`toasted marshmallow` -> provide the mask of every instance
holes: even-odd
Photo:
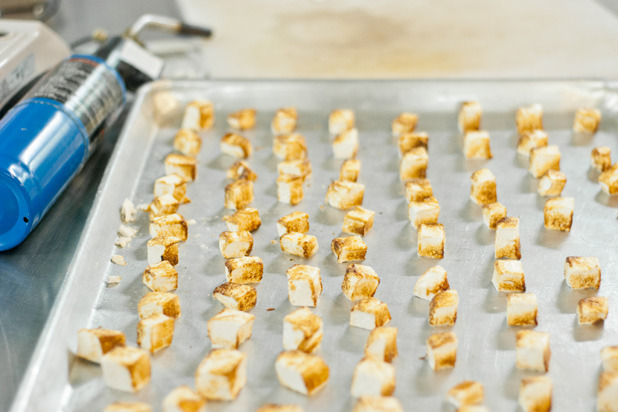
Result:
[[[414,178],[425,178],[429,159],[427,151],[424,147],[416,147],[404,154],[400,163],[400,179],[403,181]]]
[[[402,156],[416,148],[421,147],[425,148],[427,150],[428,146],[428,142],[429,138],[427,132],[420,132],[416,133],[404,133],[398,136],[398,145],[400,153]]]
[[[219,237],[219,249],[223,257],[226,259],[248,256],[250,254],[253,247],[253,237],[249,231],[223,231]]]
[[[429,180],[422,178],[414,178],[406,181],[405,184],[405,197],[408,202],[417,201],[421,201],[425,199],[433,197],[433,192],[432,187]]]
[[[227,170],[226,175],[227,178],[233,180],[243,179],[252,181],[256,181],[258,176],[250,167],[244,160],[237,161]]]
[[[155,265],[161,261],[166,260],[173,265],[178,265],[178,244],[181,240],[179,238],[171,236],[158,236],[150,239],[147,243],[147,256],[149,265]]]
[[[549,363],[551,355],[548,333],[528,330],[517,331],[516,338],[516,367],[520,369],[525,369],[543,372],[549,371]]]
[[[342,284],[342,292],[351,302],[368,297],[373,297],[381,280],[374,269],[366,265],[354,264],[350,264],[347,269]]]
[[[234,129],[243,130],[254,129],[256,122],[256,115],[257,111],[255,109],[247,108],[230,114],[227,117],[227,122],[230,127]]]
[[[523,378],[520,385],[519,396],[519,404],[524,412],[550,412],[552,404],[552,395],[553,387],[551,379],[546,375],[542,376],[536,376]]]
[[[592,134],[597,132],[601,119],[601,113],[599,109],[593,108],[579,108],[576,112],[574,120],[573,129],[574,133],[575,132]]]
[[[332,111],[329,117],[328,121],[329,133],[334,134],[339,134],[353,128],[355,125],[355,115],[353,110],[347,109],[337,109]]]
[[[360,396],[354,406],[353,412],[404,412],[403,408],[400,403],[396,398],[388,396]]]
[[[232,349],[213,349],[200,363],[195,374],[195,383],[197,391],[201,397],[209,400],[224,401],[231,401],[235,399],[246,383],[247,379],[246,370],[246,355],[238,350]]]
[[[342,164],[340,168],[339,181],[347,181],[356,182],[360,173],[361,167],[361,161],[357,159],[346,159]]]
[[[138,304],[138,312],[140,319],[145,319],[154,316],[161,315],[165,315],[176,320],[181,314],[181,309],[178,296],[176,294],[168,292],[149,292],[141,298]]]
[[[618,346],[606,346],[601,351],[601,355],[602,363],[604,371],[612,373],[618,372]]]
[[[214,123],[215,118],[214,113],[214,106],[212,102],[204,100],[196,100],[190,102],[185,108],[184,114],[181,127],[185,129],[191,129],[197,131],[203,130],[211,128]]]
[[[529,158],[532,150],[539,148],[544,147],[548,145],[548,134],[542,130],[539,129],[527,132],[526,132],[520,136],[518,141],[517,148],[517,152]]]
[[[312,174],[311,162],[307,159],[299,159],[297,160],[291,160],[279,162],[277,166],[277,170],[279,175],[284,175],[284,174],[296,176],[300,176],[304,179],[308,178]]]
[[[325,362],[318,356],[308,354],[299,350],[293,350],[280,353],[275,362],[275,368],[278,379],[281,385],[289,389],[307,396],[311,395],[317,392],[325,386],[329,377],[329,369]]]
[[[256,410],[255,412],[304,412],[300,406],[291,404],[265,404]]]
[[[198,134],[194,130],[188,129],[180,129],[177,133],[174,138],[173,145],[175,149],[184,155],[194,157],[198,155],[201,147],[202,141]]]
[[[603,321],[607,318],[609,306],[607,297],[601,297],[596,296],[582,299],[578,302],[577,311],[578,323],[581,325],[588,325]]]
[[[354,158],[358,152],[359,146],[358,129],[353,128],[342,132],[335,137],[332,143],[333,154],[335,159],[347,159]]]
[[[244,231],[244,230],[252,232],[258,229],[261,225],[261,219],[258,210],[254,208],[249,207],[236,211],[233,215],[229,216],[224,216],[223,219],[225,222],[229,231]]]
[[[242,136],[235,133],[227,133],[221,138],[220,144],[221,152],[230,156],[241,159],[245,159],[250,157],[253,151],[252,146],[249,140]]]
[[[320,347],[323,336],[323,322],[320,316],[313,314],[308,308],[304,307],[296,310],[285,316],[283,320],[283,346],[285,350],[299,350],[309,354],[313,353]]]
[[[253,182],[245,179],[240,179],[228,184],[225,188],[225,208],[238,210],[242,209],[252,203],[254,199],[254,195]]]
[[[419,256],[437,259],[442,259],[444,256],[445,238],[446,238],[444,226],[441,224],[421,224],[418,228],[417,238],[418,240],[418,245],[417,252]]]
[[[482,113],[482,109],[478,101],[466,101],[463,102],[459,111],[458,118],[458,128],[460,132],[465,133],[469,131],[476,131],[480,129]]]
[[[356,206],[362,205],[364,195],[365,185],[348,181],[332,181],[327,190],[326,200],[329,205],[335,208],[344,210]]]
[[[295,205],[302,201],[304,195],[303,190],[303,177],[291,175],[279,175],[276,180],[277,188],[277,195],[278,201],[286,204]]]
[[[123,223],[129,223],[135,221],[137,213],[137,211],[131,200],[125,199],[121,206],[120,213],[121,219]]]
[[[317,306],[319,297],[323,290],[320,273],[320,269],[316,267],[304,265],[294,265],[286,271],[288,279],[288,296],[291,304],[295,306],[308,306],[313,307]]]
[[[213,292],[213,297],[227,308],[230,309],[244,311],[248,311],[255,307],[257,299],[257,290],[252,286],[228,282],[216,287]]]
[[[567,180],[566,176],[563,172],[552,170],[550,170],[539,180],[537,190],[540,196],[560,196],[565,185]]]
[[[500,202],[496,202],[483,205],[482,209],[483,223],[489,228],[495,230],[499,221],[507,217],[507,209]]]
[[[177,174],[187,182],[193,182],[197,177],[197,160],[193,157],[183,155],[173,154],[169,154],[165,159],[165,171],[167,175]]]
[[[388,396],[392,395],[395,389],[395,369],[392,364],[376,359],[370,358],[366,358],[357,364],[354,373],[351,388],[351,394],[353,397],[368,396]]]
[[[431,369],[435,371],[445,369],[450,369],[455,367],[457,355],[457,348],[458,342],[456,334],[453,332],[446,332],[433,334],[426,340],[427,348],[427,359]]]
[[[183,216],[179,214],[171,214],[152,219],[149,226],[149,232],[152,237],[157,237],[166,236],[179,238],[182,241],[186,241],[188,236],[188,226]]]
[[[276,112],[271,123],[271,129],[272,133],[276,135],[280,134],[291,133],[295,131],[297,126],[298,118],[298,114],[296,108],[292,107],[288,107],[286,108],[282,108],[276,111]]]
[[[432,326],[453,326],[457,320],[458,300],[458,294],[456,290],[449,289],[445,291],[439,292],[433,297],[430,303],[429,314],[429,324]]]
[[[519,218],[513,217],[507,217],[497,222],[495,240],[495,258],[498,259],[504,258],[517,260],[521,259],[521,252],[519,230]]]
[[[486,406],[478,404],[474,405],[462,405],[459,409],[458,407],[457,412],[489,412],[489,410]]]
[[[280,237],[280,247],[283,252],[302,257],[309,258],[315,254],[319,248],[317,239],[315,236],[296,232],[290,232]]]
[[[91,362],[100,363],[102,356],[117,346],[124,346],[126,342],[125,334],[119,331],[97,328],[99,329],[80,329],[78,332],[78,342],[76,355]]]
[[[618,373],[612,373],[604,371],[600,375],[598,383],[597,400],[597,411],[602,412],[613,412],[617,411],[618,399]]]
[[[207,324],[208,334],[213,348],[220,348],[237,349],[240,344],[250,339],[252,332],[252,328],[255,316],[246,312],[226,308],[208,320]]]
[[[163,400],[162,407],[163,412],[206,412],[206,404],[204,399],[197,393],[188,386],[179,386],[171,391]]]
[[[570,231],[573,219],[574,205],[574,198],[568,197],[555,197],[547,200],[544,207],[544,225],[546,229],[565,231]]]
[[[106,406],[103,410],[103,412],[152,412],[152,408],[149,404],[141,402],[115,402],[111,404]]]
[[[494,268],[492,282],[497,291],[510,293],[515,292],[525,292],[526,288],[523,267],[520,261],[516,260],[496,260],[494,263]]]
[[[507,324],[510,326],[535,326],[539,323],[537,321],[538,305],[536,296],[532,293],[512,293],[507,296],[507,305],[506,309],[507,317]]]
[[[240,284],[260,283],[263,275],[263,262],[261,258],[252,256],[247,256],[245,257],[233,258],[226,261],[225,264],[225,269],[227,281]]]
[[[137,331],[137,343],[142,349],[150,351],[152,353],[170,346],[172,342],[174,333],[175,319],[162,314],[158,314],[147,318],[143,318],[138,322]]]
[[[348,236],[333,239],[331,243],[331,250],[337,257],[337,263],[343,263],[358,260],[364,260],[367,252],[367,245],[360,236]]]
[[[564,268],[564,274],[567,285],[574,289],[581,289],[592,288],[597,289],[600,287],[601,279],[601,270],[599,266],[599,260],[595,257],[577,257],[571,256],[566,258]]]
[[[380,326],[372,330],[369,335],[364,350],[365,358],[371,358],[386,362],[392,362],[394,358],[398,356],[397,341],[397,327]]]
[[[104,380],[107,386],[111,388],[126,392],[137,392],[142,388],[150,381],[151,369],[150,357],[147,351],[142,349],[126,346],[117,346],[105,354],[101,359],[101,366]]]
[[[542,106],[539,104],[534,104],[525,107],[521,107],[517,110],[516,117],[516,123],[517,129],[519,134],[522,135],[527,132],[535,130],[542,130],[543,128],[542,120],[543,112]]]
[[[609,195],[614,195],[618,193],[618,163],[616,163],[609,168],[609,169],[605,171],[599,176],[598,181],[600,184],[603,191],[604,192]]]
[[[175,197],[178,201],[182,203],[186,203],[191,202],[186,196],[187,183],[185,179],[179,175],[175,174],[171,174],[160,178],[155,181],[153,192],[155,197],[159,197],[168,194],[170,194]]]
[[[421,224],[437,224],[440,211],[440,205],[435,197],[432,196],[421,201],[411,201],[408,205],[408,217],[415,229],[418,229]]]
[[[491,152],[490,143],[490,134],[486,131],[469,131],[465,133],[464,140],[464,154],[467,159],[490,159],[493,157]]]
[[[168,292],[177,289],[178,285],[178,273],[172,265],[166,260],[165,260],[153,265],[147,267],[143,274],[143,282],[148,288],[154,292]]]
[[[552,145],[542,147],[532,149],[530,153],[530,160],[529,171],[532,176],[539,179],[541,177],[550,170],[560,171],[560,165],[561,155],[558,146]]]
[[[447,392],[446,399],[458,409],[463,406],[479,404],[483,402],[484,398],[484,389],[482,384],[476,381],[464,381],[453,387]]]
[[[387,304],[373,297],[367,297],[356,302],[351,309],[350,325],[353,326],[365,329],[372,330],[378,327],[387,325],[391,321],[391,316]]]
[[[373,227],[375,212],[364,208],[358,205],[357,207],[345,214],[342,229],[343,233],[355,234],[363,236]]]
[[[304,159],[307,158],[307,149],[305,137],[298,133],[293,133],[289,134],[276,135],[273,141],[273,152],[279,159],[287,161]]]
[[[393,137],[397,137],[404,133],[410,133],[414,131],[417,125],[418,121],[418,115],[413,113],[403,112],[396,117],[391,123],[392,135]]]
[[[150,215],[151,220],[157,217],[176,213],[178,209],[179,205],[179,201],[171,194],[167,194],[155,198],[149,207]]]
[[[479,205],[484,205],[497,202],[496,179],[492,172],[488,169],[484,168],[476,171],[471,175],[471,182],[470,199],[475,203]]]
[[[414,295],[422,299],[431,301],[436,294],[445,290],[449,290],[450,286],[447,277],[447,271],[439,265],[436,265],[423,273],[414,286]]]
[[[310,227],[309,222],[309,216],[307,213],[296,211],[280,218],[277,222],[277,228],[278,236],[280,237],[289,232],[307,233]]]
[[[591,167],[600,172],[603,172],[610,169],[612,164],[611,161],[611,148],[606,146],[602,146],[600,147],[595,147],[591,152]]]

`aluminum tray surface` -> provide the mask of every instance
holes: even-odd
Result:
[[[182,384],[193,386],[196,367],[211,348],[205,322],[223,307],[211,297],[214,287],[225,282],[224,261],[218,250],[218,236],[225,228],[222,216],[232,213],[222,207],[226,170],[236,160],[220,153],[219,140],[227,130],[225,115],[248,106],[258,109],[257,128],[245,133],[256,149],[248,163],[258,172],[255,203],[264,221],[255,236],[253,254],[264,259],[265,275],[259,286],[253,337],[239,348],[248,355],[248,382],[234,403],[209,402],[210,411],[250,411],[267,402],[300,404],[306,411],[347,411],[353,408],[350,386],[355,365],[361,360],[368,331],[348,326],[351,304],[340,292],[346,264],[338,264],[330,250],[331,239],[340,235],[344,212],[323,204],[329,181],[337,178],[341,161],[333,158],[327,126],[328,112],[338,107],[355,109],[360,138],[361,182],[366,185],[364,207],[376,211],[375,225],[365,239],[369,250],[366,261],[382,278],[376,297],[389,304],[393,325],[399,328],[396,392],[406,411],[452,411],[444,401],[446,390],[465,379],[482,381],[489,410],[516,411],[520,378],[535,374],[515,369],[515,335],[518,329],[505,325],[506,297],[491,286],[495,234],[482,224],[481,208],[469,201],[469,177],[476,168],[487,167],[496,175],[499,201],[507,207],[509,216],[519,216],[523,263],[528,291],[536,294],[539,301],[539,331],[550,332],[552,355],[549,374],[554,383],[554,411],[594,411],[601,347],[618,344],[617,215],[618,199],[604,195],[588,165],[591,148],[606,145],[616,152],[618,96],[614,83],[596,81],[211,81],[207,82],[157,82],[140,91],[109,166],[75,258],[13,406],[14,411],[62,410],[67,411],[101,410],[112,401],[147,401],[160,411],[161,400],[171,389]],[[125,197],[137,204],[151,201],[153,181],[164,174],[163,160],[172,150],[172,139],[179,126],[184,104],[196,98],[210,99],[216,104],[216,127],[202,134],[204,143],[199,158],[198,178],[187,190],[192,203],[181,206],[180,213],[197,222],[189,227],[189,240],[180,247],[178,295],[183,306],[172,346],[152,356],[152,382],[135,395],[116,391],[105,387],[99,366],[74,358],[78,328],[98,326],[125,331],[129,344],[136,345],[137,301],[148,291],[140,277],[147,264],[148,217],[143,212],[136,223],[140,233],[125,250],[113,246],[120,220],[118,210]],[[294,309],[288,301],[285,270],[298,262],[320,267],[324,291],[315,310],[324,320],[324,340],[319,353],[330,367],[330,380],[325,389],[308,399],[278,385],[273,362],[282,348],[282,318]],[[407,207],[398,173],[399,153],[390,131],[391,120],[403,110],[419,113],[418,129],[430,135],[428,176],[441,207],[440,219],[447,233],[445,257],[441,261],[422,258],[416,254],[417,236],[407,217]],[[543,227],[543,199],[536,192],[536,181],[527,173],[525,160],[516,153],[515,110],[532,102],[544,105],[544,126],[562,154],[561,167],[569,179],[562,195],[576,198],[572,232],[550,232]],[[455,331],[459,340],[457,364],[453,371],[434,373],[424,359],[426,338],[437,330],[427,324],[429,302],[412,297],[413,284],[424,271],[438,263],[448,270],[450,286],[458,291],[460,302]],[[313,172],[300,205],[293,207],[276,202],[276,158],[273,154],[270,121],[277,108],[295,105],[299,111],[299,132],[306,136]],[[494,158],[488,161],[465,160],[455,120],[460,102],[477,99],[483,107],[483,129],[489,130]],[[282,253],[277,241],[276,220],[294,209],[310,213],[310,233],[318,237],[319,253],[307,260]],[[604,277],[600,291],[572,291],[563,280],[563,267],[566,256],[598,256]],[[575,317],[578,300],[596,294],[609,297],[610,315],[603,325],[580,327]],[[581,106],[597,106],[604,113],[600,131],[592,138],[571,133],[574,111]],[[117,252],[125,257],[127,266],[112,265],[108,259]],[[119,285],[107,287],[104,280],[111,275],[123,276]]]

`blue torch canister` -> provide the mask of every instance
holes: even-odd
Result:
[[[124,105],[126,101],[125,83],[117,70],[99,57],[87,55],[74,55],[65,60],[38,82],[22,101],[9,111],[0,122],[0,251],[10,249],[21,243],[40,221],[71,180],[79,171],[95,148],[105,126]]]

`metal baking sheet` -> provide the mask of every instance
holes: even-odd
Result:
[[[333,158],[326,123],[330,110],[340,107],[355,109],[360,137],[361,178],[366,187],[364,206],[377,212],[373,229],[365,238],[368,245],[367,261],[382,278],[376,297],[389,304],[393,325],[399,328],[396,395],[408,411],[452,411],[443,398],[448,389],[465,378],[483,382],[489,410],[516,411],[520,378],[534,374],[515,369],[515,328],[505,325],[505,295],[497,293],[491,284],[494,233],[483,227],[480,208],[468,201],[470,173],[481,167],[489,167],[497,177],[499,199],[521,222],[522,259],[528,290],[539,297],[539,331],[550,332],[552,354],[549,375],[554,381],[554,411],[594,411],[601,347],[618,344],[617,214],[618,200],[602,193],[588,164],[592,147],[606,145],[616,152],[618,96],[615,83],[600,81],[540,81],[238,81],[158,82],[141,89],[111,161],[74,260],[13,405],[13,411],[100,410],[112,401],[146,400],[158,411],[163,397],[178,384],[194,385],[194,370],[210,349],[205,322],[223,308],[212,297],[212,289],[225,281],[224,262],[218,251],[218,234],[225,229],[223,201],[226,170],[235,160],[220,153],[219,138],[227,131],[225,115],[245,107],[258,109],[257,129],[245,133],[256,149],[249,162],[260,176],[255,186],[256,202],[264,223],[255,236],[254,254],[265,260],[264,280],[259,284],[253,337],[239,348],[248,355],[248,383],[233,403],[209,402],[210,411],[251,411],[266,402],[298,403],[307,411],[348,411],[353,407],[350,386],[355,365],[361,360],[368,331],[348,326],[351,304],[340,292],[346,264],[337,264],[330,250],[330,240],[339,235],[344,212],[323,204],[328,183],[337,177],[341,161]],[[153,181],[164,174],[163,158],[172,151],[172,140],[180,122],[184,104],[197,97],[214,101],[217,119],[213,129],[204,133],[197,180],[187,190],[192,203],[181,206],[182,215],[197,222],[190,226],[188,241],[180,247],[178,294],[183,312],[171,347],[153,356],[152,382],[135,395],[106,389],[98,366],[74,358],[79,328],[100,326],[125,331],[129,344],[136,344],[137,302],[147,291],[140,276],[146,266],[147,216],[142,213],[136,224],[140,233],[126,250],[113,247],[120,221],[118,211],[124,197],[137,204],[151,201]],[[285,270],[297,262],[320,266],[324,290],[316,311],[324,319],[324,340],[319,353],[331,368],[327,388],[308,399],[278,385],[273,362],[282,348],[282,318],[294,309],[288,302]],[[440,220],[447,232],[445,259],[437,261],[416,256],[416,232],[410,224],[398,174],[398,149],[390,131],[390,121],[402,110],[419,113],[418,129],[430,133],[428,175],[441,206]],[[575,197],[574,223],[570,234],[543,229],[543,200],[516,149],[515,108],[540,102],[545,110],[544,124],[552,142],[562,151],[562,169],[569,178],[563,195]],[[459,292],[460,300],[456,331],[459,341],[457,365],[453,371],[433,373],[424,359],[426,338],[435,331],[427,323],[428,303],[411,295],[418,276],[437,263],[448,269],[450,285]],[[299,130],[307,139],[313,172],[301,204],[293,207],[276,202],[276,159],[272,153],[270,119],[277,108],[295,105],[299,111]],[[604,276],[598,295],[610,297],[610,315],[603,325],[578,327],[575,314],[577,301],[596,292],[569,290],[563,279],[563,262],[569,255],[598,256]],[[494,158],[488,161],[465,160],[456,126],[457,107],[463,100],[479,100],[483,108],[483,128],[490,132]],[[309,260],[283,254],[276,242],[276,220],[295,209],[310,213],[311,233],[318,237],[320,251]],[[571,131],[574,112],[580,106],[598,106],[604,114],[600,131],[593,137],[576,136]],[[117,252],[125,257],[127,266],[114,266],[108,259]],[[123,276],[119,285],[109,288],[104,281],[110,275]]]

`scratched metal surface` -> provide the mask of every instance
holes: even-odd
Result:
[[[374,227],[366,237],[368,252],[365,263],[375,268],[382,281],[375,296],[389,304],[393,325],[399,328],[396,395],[407,411],[452,410],[443,400],[447,389],[466,378],[483,382],[489,410],[516,411],[519,379],[532,374],[515,369],[515,328],[506,327],[505,298],[490,285],[493,265],[493,233],[483,226],[479,207],[468,201],[470,174],[479,167],[489,167],[497,177],[498,197],[511,215],[521,217],[522,258],[528,289],[539,297],[539,330],[550,332],[552,355],[549,375],[554,381],[554,410],[594,411],[601,347],[618,343],[618,281],[613,274],[618,270],[617,199],[603,195],[588,165],[591,148],[604,144],[616,151],[616,95],[613,84],[599,81],[216,81],[208,82],[158,82],[142,90],[131,113],[106,174],[76,256],[12,410],[99,410],[115,400],[143,400],[159,411],[162,398],[177,384],[193,385],[194,370],[210,348],[205,322],[222,308],[211,296],[214,287],[224,282],[224,260],[218,252],[218,234],[223,231],[225,171],[235,160],[220,153],[218,141],[226,130],[225,115],[240,108],[255,107],[259,111],[257,129],[246,133],[257,149],[249,161],[259,175],[254,205],[262,215],[263,225],[255,234],[254,254],[265,260],[264,280],[259,284],[253,337],[239,348],[248,355],[248,383],[234,403],[209,403],[211,411],[251,411],[266,402],[298,403],[308,410],[350,411],[354,402],[348,393],[355,364],[361,360],[368,331],[348,327],[350,304],[342,294],[340,287],[346,264],[337,264],[330,250],[330,241],[339,234],[344,213],[323,204],[329,180],[336,178],[341,161],[333,159],[326,124],[329,111],[340,106],[356,110],[362,166],[360,181],[366,185],[364,206],[377,212]],[[99,326],[126,331],[129,344],[136,344],[137,302],[147,290],[140,280],[146,264],[147,215],[138,219],[139,235],[127,249],[116,250],[113,245],[119,221],[118,209],[125,196],[137,203],[150,201],[153,181],[164,174],[163,159],[172,149],[172,138],[179,125],[183,104],[197,97],[215,101],[217,120],[213,130],[203,133],[204,143],[199,159],[198,180],[187,189],[193,203],[181,206],[182,215],[197,222],[190,226],[188,241],[180,247],[178,295],[183,309],[172,346],[154,356],[152,382],[136,395],[106,389],[99,367],[74,358],[78,328]],[[330,382],[324,390],[308,399],[278,385],[273,364],[281,346],[282,318],[293,309],[287,299],[285,270],[296,262],[320,266],[325,291],[315,312],[324,318],[325,332],[320,354],[330,367]],[[441,206],[440,220],[445,226],[447,235],[445,259],[437,261],[416,256],[416,233],[407,219],[407,208],[398,176],[398,150],[390,132],[390,122],[401,110],[419,113],[419,128],[430,135],[428,175]],[[515,149],[514,113],[518,106],[538,102],[543,104],[550,142],[560,147],[568,181],[563,195],[575,197],[575,216],[571,233],[550,232],[543,228],[542,200]],[[460,302],[456,331],[459,341],[457,366],[452,371],[433,373],[424,360],[426,338],[435,331],[427,323],[428,302],[412,297],[412,288],[419,275],[437,263],[448,269],[450,285],[459,292]],[[276,108],[291,105],[299,108],[299,131],[307,138],[313,173],[301,204],[293,208],[276,202],[276,159],[273,154],[269,122]],[[563,262],[568,255],[598,256],[604,276],[599,294],[610,298],[610,315],[604,325],[578,327],[574,313],[579,298],[594,295],[594,291],[572,292],[563,281]],[[465,161],[456,127],[456,112],[461,100],[478,99],[483,107],[483,128],[490,131],[494,158],[489,161]],[[310,213],[311,233],[317,236],[321,250],[309,260],[283,254],[276,243],[276,220],[294,209]],[[601,107],[604,117],[600,131],[592,138],[575,137],[570,130],[575,108],[588,105]],[[128,266],[113,266],[108,260],[113,253],[123,254]],[[103,280],[110,275],[123,276],[119,286],[106,287]]]

